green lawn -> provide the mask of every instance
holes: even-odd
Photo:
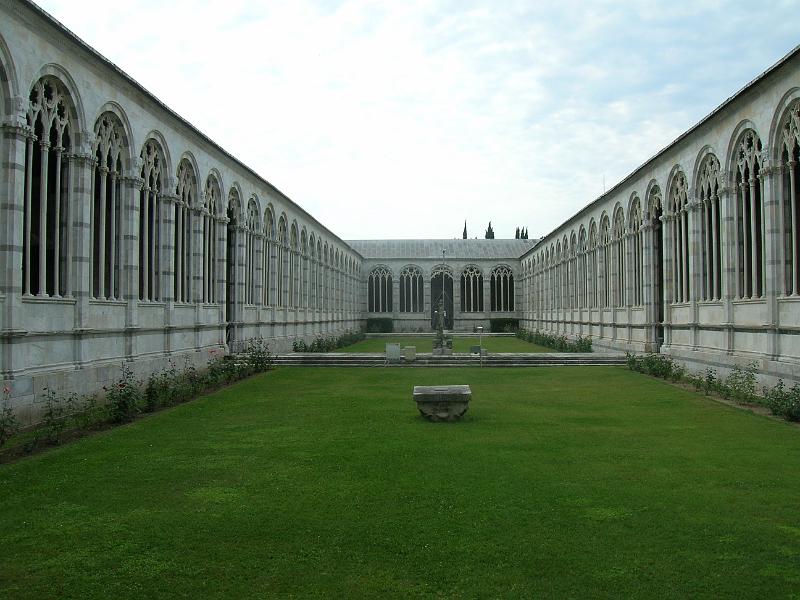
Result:
[[[284,368],[151,417],[0,468],[0,597],[5,598],[484,598],[798,598],[800,578],[800,430],[788,424],[747,413],[618,367],[564,367],[520,369],[382,369]],[[420,419],[410,398],[413,384],[469,383],[474,394],[472,406],[461,424],[432,424]]]
[[[433,337],[410,336],[396,336],[376,338],[369,338],[355,344],[335,350],[335,352],[351,353],[364,352],[385,352],[385,343],[397,343],[403,346],[416,346],[418,352],[430,353],[432,349]],[[523,353],[556,352],[551,349],[530,343],[515,337],[482,337],[482,346],[489,352],[496,353]],[[466,337],[454,336],[453,341],[453,348],[455,353],[468,353],[471,346],[476,346],[480,343],[478,336],[472,337]]]

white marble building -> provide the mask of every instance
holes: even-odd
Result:
[[[523,256],[525,327],[575,335],[591,335],[596,346],[638,351],[660,351],[678,358],[697,371],[708,366],[724,370],[733,365],[755,363],[764,380],[800,379],[800,189],[798,185],[798,150],[800,146],[800,51],[799,47],[717,108],[712,113],[620,182],[542,239],[538,245]]]
[[[11,385],[14,405],[24,419],[35,413],[44,386],[83,391],[97,390],[118,377],[121,362],[129,361],[140,376],[165,365],[168,359],[204,364],[209,352],[258,335],[269,339],[273,350],[287,350],[295,337],[352,330],[360,325],[361,256],[274,186],[231,156],[32,3],[6,0],[0,3],[0,108],[2,119],[0,146],[0,373]]]
[[[364,279],[361,290],[361,310],[367,318],[392,317],[395,331],[404,332],[431,331],[433,313],[444,290],[445,314],[448,328],[469,332],[477,326],[484,326],[488,332],[491,318],[521,319],[522,315],[522,287],[516,281],[521,272],[520,256],[534,247],[535,240],[506,239],[454,239],[450,240],[372,240],[348,241],[349,245],[363,257],[362,268]]]
[[[453,327],[465,331],[494,317],[518,318],[525,327],[593,337],[596,347],[664,351],[700,368],[756,361],[765,377],[800,379],[800,260],[798,168],[800,141],[800,51],[794,51],[637,170],[541,240],[343,241],[262,177],[242,164],[41,10],[25,0],[0,0],[0,377],[11,386],[14,407],[23,420],[34,419],[44,386],[84,392],[98,390],[118,377],[120,364],[127,361],[141,377],[171,361],[203,364],[211,351],[224,351],[254,336],[267,338],[273,350],[286,351],[294,339],[358,329],[369,317],[392,317],[397,331],[429,330],[432,305],[444,286],[452,303]]]

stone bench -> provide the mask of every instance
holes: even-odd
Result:
[[[471,397],[471,389],[469,385],[447,385],[443,386],[413,386],[413,398],[421,415],[431,421],[457,421],[466,413]]]

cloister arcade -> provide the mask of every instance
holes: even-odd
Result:
[[[663,351],[689,362],[722,367],[753,361],[764,375],[796,379],[800,350],[800,296],[798,292],[798,190],[796,186],[800,114],[800,80],[795,58],[784,64],[784,76],[764,78],[762,95],[738,95],[673,144],[543,239],[522,258],[526,326],[571,335],[591,335],[596,346],[641,351]]]
[[[723,369],[755,360],[763,377],[800,380],[800,50],[795,50],[658,154],[540,240],[342,240],[262,177],[242,164],[36,6],[24,1],[0,7],[0,316],[0,378],[13,383],[13,407],[24,418],[33,418],[44,387],[83,392],[97,390],[116,378],[123,362],[142,377],[174,360],[203,364],[212,353],[229,351],[255,336],[267,339],[273,351],[288,351],[293,340],[357,329],[370,317],[391,317],[397,331],[429,331],[439,298],[444,300],[448,327],[466,331],[499,317],[517,319],[524,328],[592,336],[595,348],[665,352],[689,364]]]

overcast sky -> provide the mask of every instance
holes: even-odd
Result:
[[[42,7],[220,145],[263,176],[344,239],[459,237],[466,218],[470,237],[481,237],[490,219],[498,237],[513,237],[516,225],[528,226],[531,239],[546,233],[618,181],[798,44],[796,2],[654,1],[650,2],[526,1],[369,1],[139,0],[132,2],[77,0],[39,0]]]

